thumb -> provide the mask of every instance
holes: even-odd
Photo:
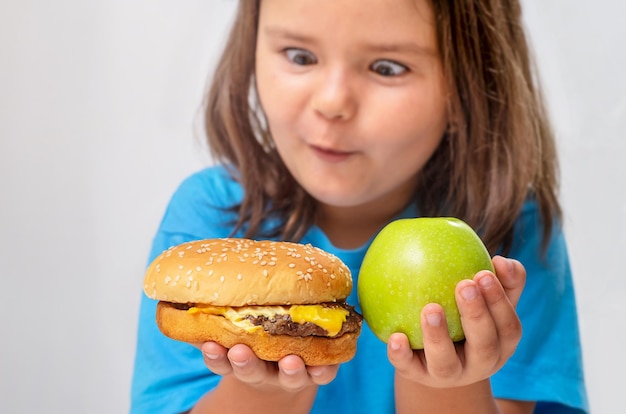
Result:
[[[394,333],[388,338],[387,349],[388,359],[398,373],[402,374],[407,372],[415,363],[414,358],[417,358],[410,346],[409,341],[406,335],[402,333]]]

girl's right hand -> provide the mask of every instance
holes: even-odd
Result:
[[[270,362],[259,359],[249,347],[243,344],[235,345],[230,350],[214,342],[206,342],[200,346],[206,366],[214,373],[223,376],[233,376],[242,382],[251,386],[266,389],[276,387],[289,392],[296,392],[313,385],[324,385],[330,383],[336,376],[340,365],[318,366],[306,366],[300,357],[293,355],[284,356],[279,362]]]

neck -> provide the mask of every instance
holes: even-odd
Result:
[[[392,203],[386,198],[362,205],[350,207],[341,207],[325,205],[319,205],[316,224],[322,229],[334,246],[345,249],[352,249],[360,247],[370,240],[379,230],[387,224],[403,210],[410,201],[410,196],[400,202]]]

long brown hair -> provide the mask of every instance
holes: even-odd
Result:
[[[433,0],[439,48],[449,92],[449,127],[441,144],[420,174],[416,197],[421,214],[427,216],[450,215],[460,218],[478,230],[491,253],[501,247],[506,253],[512,241],[514,223],[524,202],[531,196],[536,199],[542,216],[544,245],[548,239],[555,219],[559,220],[561,212],[557,196],[558,184],[558,169],[555,145],[524,32],[520,6],[517,0],[491,0],[455,1]],[[241,204],[233,207],[239,214],[235,229],[244,228],[247,237],[259,237],[262,222],[269,217],[278,218],[279,226],[263,236],[277,236],[289,240],[298,240],[314,222],[316,203],[295,181],[277,154],[255,98],[254,63],[260,0],[242,0],[226,46],[217,68],[206,101],[205,124],[210,149],[217,160],[230,168],[234,177],[241,182],[245,194]]]

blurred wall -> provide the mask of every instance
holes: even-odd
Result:
[[[137,1],[84,2],[77,0],[62,0],[58,2],[5,0],[0,3],[0,259],[1,279],[0,412],[107,413],[127,411],[136,319],[142,277],[150,243],[171,192],[185,176],[210,162],[197,135],[197,115],[205,84],[236,4],[235,0]],[[620,261],[626,251],[626,162],[626,82],[621,72],[625,66],[626,4],[622,0],[526,2],[526,16],[558,136],[562,163],[563,198],[570,251],[575,273],[590,398],[594,413],[610,413],[626,404],[623,389],[626,358],[621,349],[626,340],[623,317],[626,312],[626,281]]]

